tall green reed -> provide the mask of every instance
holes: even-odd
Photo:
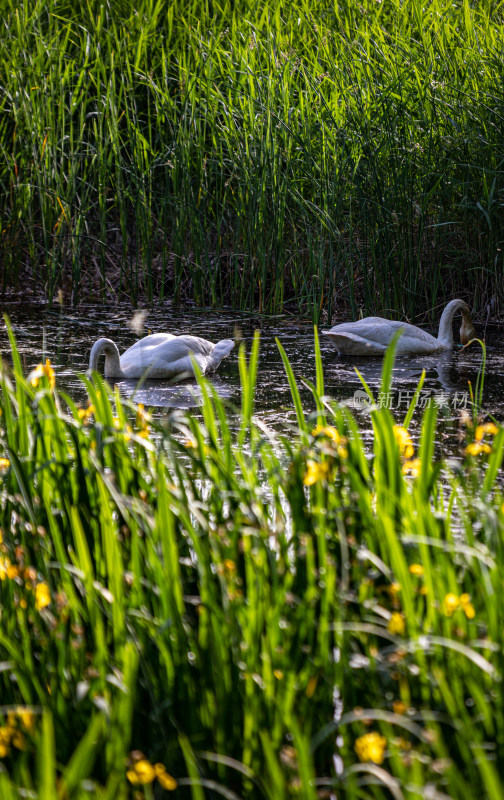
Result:
[[[91,2],[82,8],[63,2],[8,3],[0,48],[4,79],[0,121],[3,288],[16,283],[27,268],[51,301],[60,287],[75,302],[84,297],[191,298],[200,304],[231,303],[239,308],[277,311],[287,306],[308,312],[317,323],[323,311],[330,317],[341,307],[391,310],[412,316],[420,307],[431,309],[460,292],[478,305],[502,291],[502,104],[500,100],[502,12],[495,4],[436,1],[422,11],[416,3],[311,4],[298,0],[281,9],[275,3],[223,2],[218,13],[212,4],[140,1],[134,5]]]

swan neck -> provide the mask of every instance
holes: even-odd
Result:
[[[105,367],[104,371],[105,377],[112,377],[117,378],[124,377],[120,364],[120,356],[118,348],[114,341],[106,338],[100,338],[93,346],[90,356],[89,368],[91,372],[98,370],[98,362],[103,353],[105,356]]]
[[[439,343],[448,348],[453,348],[453,330],[452,326],[454,314],[460,309],[464,315],[469,315],[469,309],[467,305],[464,301],[456,299],[451,301],[445,308],[441,317],[439,328],[438,339]]]

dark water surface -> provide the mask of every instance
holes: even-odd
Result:
[[[218,312],[187,308],[180,310],[162,308],[148,312],[141,335],[151,332],[190,333],[215,342],[226,337],[241,340],[249,347],[256,328],[262,332],[256,398],[256,413],[265,423],[276,428],[295,419],[288,384],[275,339],[280,338],[299,383],[306,410],[314,408],[309,390],[301,385],[301,380],[315,381],[313,329],[310,324],[288,317],[269,318],[239,314],[230,310]],[[3,310],[9,314],[26,372],[49,357],[58,376],[58,385],[77,401],[85,402],[85,392],[76,374],[87,370],[90,350],[97,338],[104,336],[115,340],[121,353],[140,338],[129,325],[134,313],[130,307],[87,306],[74,311],[17,305]],[[393,391],[390,397],[378,399],[393,408],[396,419],[402,421],[423,368],[427,372],[420,405],[430,396],[436,397],[444,421],[439,437],[449,439],[449,450],[454,447],[461,409],[469,405],[468,381],[475,385],[481,362],[481,348],[474,343],[467,349],[456,348],[454,352],[446,355],[396,359],[393,376]],[[363,396],[361,383],[354,369],[355,365],[378,397],[382,359],[338,356],[328,341],[321,335],[326,395],[353,405],[366,438],[371,437],[368,409],[358,406]],[[487,332],[487,358],[483,407],[499,420],[504,419],[504,337],[501,331]],[[197,387],[193,381],[173,386],[160,381],[144,383],[135,394],[134,400],[156,407],[156,415],[162,416],[167,408],[197,406]],[[221,396],[239,405],[240,393],[236,348],[222,363],[212,380]],[[3,322],[0,328],[0,350],[4,359],[10,361],[9,344]],[[126,397],[135,392],[135,382],[120,381],[118,386]],[[412,426],[413,435],[421,414],[418,410]]]

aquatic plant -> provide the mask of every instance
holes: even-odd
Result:
[[[81,297],[187,298],[216,307],[226,302],[242,309],[277,310],[288,304],[318,316],[343,305],[413,315],[422,307],[431,311],[461,292],[477,306],[502,292],[503,241],[502,56],[503,15],[500,3],[436,0],[421,8],[417,0],[344,2],[295,0],[290,3],[194,0],[71,3],[66,0],[5,1],[0,51],[3,90],[0,96],[0,187],[2,286],[25,286],[27,270],[51,301],[60,289],[76,303]]]
[[[436,407],[424,411],[419,444],[407,431],[413,408],[400,426],[387,409],[372,406],[373,450],[370,459],[352,414],[326,397],[317,335],[313,410],[304,410],[290,365],[286,365],[298,418],[298,430],[276,435],[253,416],[259,345],[257,336],[248,358],[242,345],[239,358],[243,402],[240,410],[226,409],[206,379],[199,381],[204,401],[200,416],[176,413],[156,425],[145,408],[128,405],[98,374],[82,378],[89,402],[81,408],[59,390],[50,362],[24,377],[12,336],[12,371],[3,364],[0,375],[0,687],[0,796],[7,799],[98,798],[153,797],[175,789],[182,798],[321,798],[332,792],[346,798],[425,797],[427,792],[462,800],[475,794],[497,800],[504,789],[503,625],[504,507],[498,476],[504,452],[504,429],[484,422],[474,437],[489,448],[474,457],[462,441],[458,460],[435,461]],[[390,387],[393,351],[384,360],[382,390]]]

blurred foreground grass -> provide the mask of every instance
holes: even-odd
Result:
[[[256,337],[248,362],[243,347],[238,355],[243,389],[239,429],[231,432],[229,413],[204,379],[201,418],[177,415],[156,432],[146,410],[123,402],[97,374],[85,379],[90,405],[79,409],[59,391],[49,362],[24,378],[13,339],[13,373],[3,366],[0,377],[0,609],[0,795],[3,800],[154,798],[258,798],[443,799],[503,798],[504,790],[503,604],[504,510],[499,474],[504,451],[504,430],[494,424],[468,419],[459,459],[440,464],[433,460],[436,408],[425,410],[417,453],[407,431],[411,413],[400,426],[385,408],[373,410],[374,453],[366,453],[352,414],[324,399],[323,374],[316,336],[317,375],[312,416],[304,414],[289,364],[285,361],[300,431],[278,437],[253,417],[259,343]],[[393,353],[384,362],[382,390],[388,391]]]

